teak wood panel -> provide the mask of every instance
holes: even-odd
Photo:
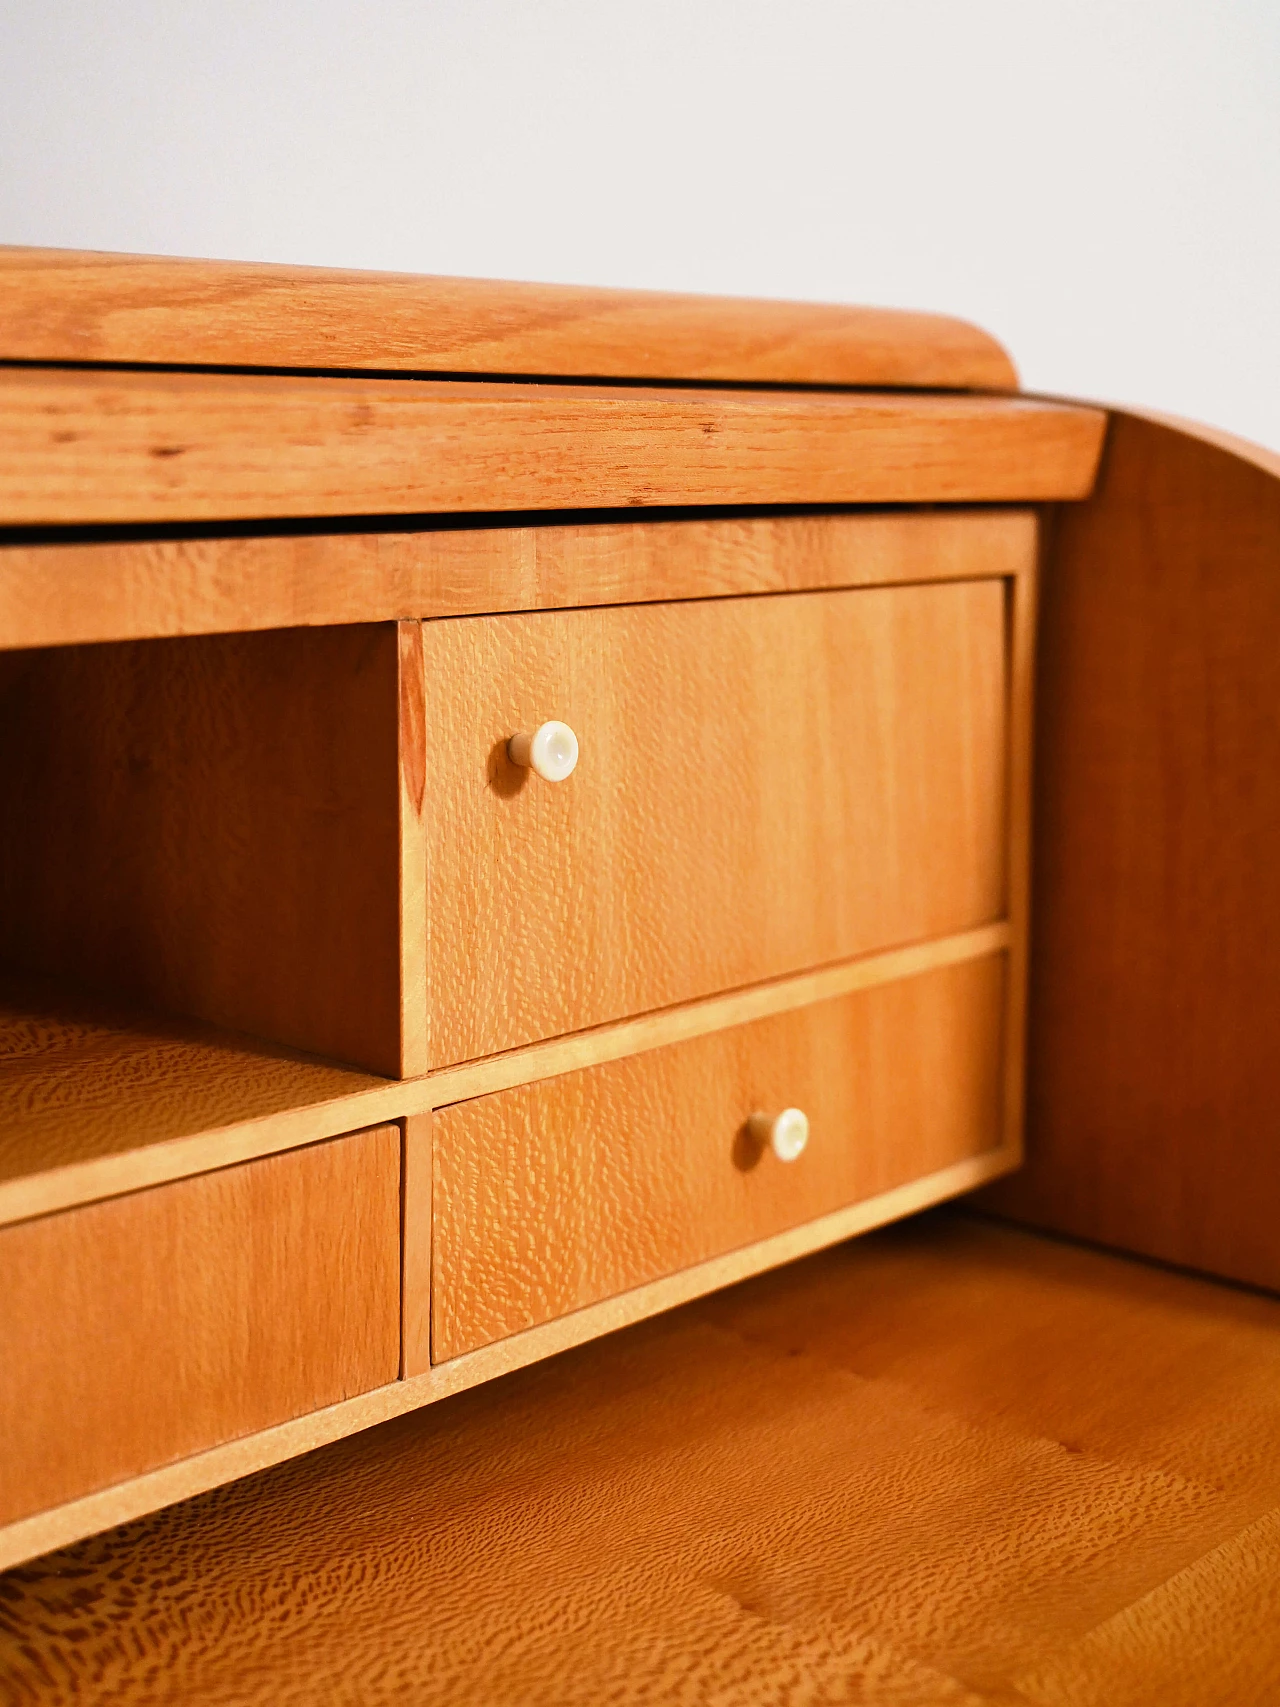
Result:
[[[1010,358],[990,334],[952,317],[899,310],[470,279],[0,246],[0,285],[5,301],[0,360],[364,369],[889,386],[1015,388],[1018,379]]]
[[[432,1065],[446,1064],[880,948],[942,935],[999,918],[1005,905],[1006,695],[1005,583],[986,581],[437,622],[423,625],[430,785],[427,806]],[[582,753],[574,775],[555,786],[507,762],[505,739],[554,716],[575,728]]]
[[[1027,1168],[991,1199],[1003,1211],[1043,1225],[1258,1285],[1280,1288],[1280,589],[1280,464],[1274,456],[1185,427],[1116,414],[1096,498],[1059,514],[1052,532],[1040,636],[1035,802],[1035,895],[1031,960]]]
[[[363,1707],[475,1703],[555,1704],[857,1702],[873,1707],[1262,1707],[1280,1696],[1280,1302],[1068,1245],[943,1214],[893,1228],[201,1499],[32,1563],[0,1579],[0,1669],[16,1707],[78,1704],[294,1707],[358,1699]]]
[[[397,629],[390,624],[54,649],[0,657],[0,777],[15,832],[0,838],[0,953],[6,966],[81,984],[113,996],[250,1033],[388,1074],[422,1069],[421,846],[414,800],[420,809],[421,765],[399,781],[401,703]],[[401,833],[411,847],[403,897],[413,930],[402,934]],[[401,967],[401,936],[416,956],[411,974]]]
[[[1022,399],[952,394],[640,390],[463,382],[13,368],[0,371],[0,525],[150,522],[708,504],[995,502],[1081,497],[1090,491],[1106,422],[1100,411]]]
[[[400,1130],[385,1127],[0,1230],[0,1516],[9,1520],[394,1380],[399,1362]]]
[[[998,1147],[1000,1141],[1005,960],[997,954],[660,1050],[442,1109],[434,1114],[432,1356],[440,1362]],[[745,1128],[750,1114],[802,1106],[812,1123],[808,1148],[788,1165],[752,1142]]]
[[[566,524],[410,527],[371,532],[310,532],[0,546],[0,649],[209,633],[800,590],[1016,573],[1031,557],[1036,518],[1030,511],[980,509],[908,513],[884,512],[722,517],[661,521],[613,518]]]

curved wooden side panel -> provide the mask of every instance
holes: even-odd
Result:
[[[1116,412],[1093,499],[1059,511],[1044,575],[1039,659],[1026,1170],[983,1197],[986,1205],[1025,1221],[1269,1288],[1280,1287],[1280,593],[1280,457],[1181,423]]]

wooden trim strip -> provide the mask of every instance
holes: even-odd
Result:
[[[990,335],[965,322],[944,316],[887,309],[259,264],[219,262],[14,247],[0,249],[0,280],[6,302],[0,358],[14,360],[400,370],[680,380],[1017,389],[1017,374],[1007,353]]]
[[[946,938],[892,950],[612,1024],[423,1077],[401,1081],[370,1080],[364,1088],[285,1111],[0,1182],[0,1226],[156,1185],[367,1127],[422,1114],[435,1107],[632,1054],[886,982],[1007,949],[1012,941],[1008,924],[1000,922]]]
[[[687,1040],[928,971],[1008,949],[1013,939],[1010,924],[999,922],[941,939],[886,951],[641,1016],[457,1066],[440,1069],[427,1077],[433,1109]]]
[[[939,1172],[781,1234],[467,1354],[417,1377],[403,1380],[24,1519],[0,1529],[0,1570],[301,1454],[708,1293],[972,1189],[1008,1171],[1015,1159],[1002,1147],[962,1161]]]
[[[375,1081],[370,1088],[241,1122],[53,1168],[45,1172],[18,1176],[0,1183],[0,1226],[218,1169],[371,1126],[388,1123],[420,1111],[422,1099],[410,1087],[426,1083],[419,1081]]]
[[[427,880],[426,789],[426,748],[423,635],[421,622],[404,620],[397,626],[399,893],[399,1075],[404,1080],[422,1074],[429,1066],[429,1023],[427,946],[429,939]]]
[[[0,371],[0,525],[114,524],[638,506],[1018,502],[1085,497],[1092,487],[1107,417],[1087,408],[973,394],[687,391],[457,382],[14,368]]]
[[[1035,638],[1039,567],[1034,555],[1009,582],[1009,701],[1007,783],[1008,797],[1006,904],[1010,935],[1007,965],[1004,1050],[1004,1143],[1020,1163],[1024,1148],[1026,1059],[1025,1055],[1030,922],[1031,828]]]
[[[315,625],[331,625],[1012,575],[1031,555],[1036,516],[1029,510],[979,510],[922,513],[876,512],[649,521],[617,520],[563,524],[52,544],[0,547],[0,647],[10,649]]]
[[[1036,753],[1035,901],[1030,1016],[1027,1168],[987,1206],[1022,1221],[1251,1285],[1280,1291],[1280,1098],[1277,960],[1280,956],[1280,682],[1276,665],[1280,599],[1280,456],[1212,430],[1130,410],[1114,412],[1096,498],[1055,516],[1042,590]]]

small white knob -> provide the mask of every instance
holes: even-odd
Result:
[[[560,782],[569,777],[578,763],[579,751],[577,737],[567,724],[557,721],[544,722],[532,735],[523,732],[512,736],[507,743],[508,756],[513,764],[534,769],[535,773],[548,782]]]
[[[752,1114],[748,1122],[749,1131],[758,1143],[770,1145],[778,1159],[783,1162],[791,1162],[797,1159],[806,1147],[809,1135],[809,1121],[803,1111],[797,1108],[788,1108],[775,1115],[758,1112]]]

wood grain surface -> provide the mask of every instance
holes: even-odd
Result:
[[[1006,912],[1011,942],[1007,965],[1003,1103],[1004,1142],[1017,1166],[1022,1162],[1025,1131],[1025,1050],[1031,905],[1032,823],[1032,784],[1034,741],[1034,694],[1040,574],[1037,567],[1006,581],[1007,658],[1009,672],[1006,811]]]
[[[0,359],[394,370],[893,386],[1016,388],[1018,378],[1008,355],[990,335],[953,317],[896,310],[284,266],[0,246],[0,286],[6,300]]]
[[[435,1067],[883,947],[927,939],[999,919],[1005,906],[1006,692],[1003,582],[991,581],[460,620],[425,625],[427,723],[432,732],[432,782],[427,809],[432,1056]],[[582,757],[569,780],[554,786],[506,761],[506,738],[551,718],[565,719],[578,734]]]
[[[955,936],[872,955],[672,1008],[409,1081],[384,1079],[200,1024],[140,1014],[25,980],[0,981],[0,1226],[310,1143],[367,1125],[424,1114],[436,1106],[608,1061],[1013,947],[1010,927],[1000,922]]]
[[[427,731],[425,725],[424,661],[420,623],[410,621],[397,624],[398,763],[397,926],[399,1009],[396,1028],[397,1070],[402,1077],[421,1075],[430,1066],[427,955],[427,913],[425,796],[427,785]],[[369,752],[370,769],[376,773],[380,754],[375,746]]]
[[[443,1703],[778,1702],[955,1703],[959,1707],[1262,1707],[1280,1695],[1280,1312],[1277,1302],[1009,1230],[936,1216],[898,1227],[23,1568],[0,1579],[0,1679],[15,1707],[100,1699],[129,1704]]]
[[[393,1075],[401,1071],[400,842],[396,628],[383,625],[60,649],[0,656],[0,786],[22,834],[0,838],[0,953],[8,967],[79,984],[122,1000],[194,1017]],[[421,998],[414,1013],[414,1046],[421,1047]]]
[[[687,391],[195,373],[14,368],[0,371],[0,525],[147,522],[701,504],[870,503],[1017,501],[1083,497],[1091,488],[1106,418],[1092,409],[1012,398],[951,394]]]
[[[632,518],[534,526],[405,528],[401,530],[7,545],[0,547],[0,648],[444,616],[1012,574],[1030,558],[1036,518],[1028,511],[979,510],[917,513],[871,512],[648,521]]]
[[[0,1528],[0,1570],[323,1446],[644,1320],[743,1279],[760,1274],[971,1191],[1008,1170],[1012,1160],[1005,1147],[977,1155],[853,1205],[504,1339],[426,1370],[208,1450]]]
[[[431,1353],[436,1363],[835,1211],[1000,1145],[1004,959],[995,955],[620,1061],[438,1110],[433,1125],[435,1159]],[[784,1164],[745,1130],[751,1113],[801,1107],[810,1120],[810,1143],[798,1159]]]
[[[401,1299],[401,1377],[412,1377],[430,1369],[431,1281],[433,1218],[433,1116],[430,1110],[407,1118],[404,1123],[401,1207],[402,1270]]]
[[[1096,499],[1058,515],[1044,587],[1037,743],[1027,1169],[991,1200],[1005,1211],[1034,1222],[1257,1284],[1280,1289],[1280,979],[1280,572],[1280,477],[1274,459],[1178,427],[1117,414]]]
[[[102,1197],[113,1196],[386,1119],[398,1089],[387,1081],[235,1034],[127,1011],[24,981],[0,983],[0,1225]],[[382,1098],[384,1106],[360,1112],[368,1098]]]
[[[393,1380],[399,1363],[399,1129],[387,1127],[0,1230],[0,1387],[0,1515],[7,1521]]]
[[[881,985],[1013,948],[1013,929],[1005,920],[974,929],[874,953],[632,1017],[432,1072],[427,1079],[431,1107],[440,1107],[695,1038]]]

